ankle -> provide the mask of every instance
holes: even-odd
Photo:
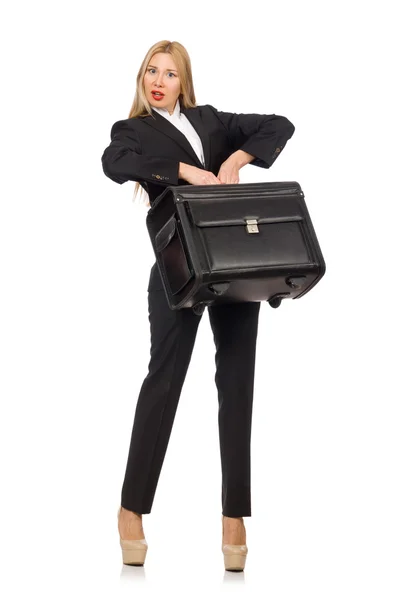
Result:
[[[130,511],[129,509],[125,509],[124,507],[121,507],[120,514],[120,516],[124,515],[130,517],[128,518],[133,518],[141,520],[142,518],[142,514],[134,511]]]

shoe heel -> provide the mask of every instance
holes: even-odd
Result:
[[[224,560],[225,570],[232,571],[243,571],[245,567],[248,550],[247,545],[236,545],[226,544],[222,546],[222,551],[224,555]]]
[[[148,545],[145,539],[139,540],[124,540],[120,538],[120,545],[122,549],[122,558],[124,564],[129,565],[143,566],[145,562],[148,546]]]

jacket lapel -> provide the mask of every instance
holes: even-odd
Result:
[[[160,114],[154,111],[155,117],[149,116],[142,118],[149,126],[153,127],[164,134],[168,136],[181,146],[189,155],[199,167],[208,169],[210,162],[210,143],[208,134],[206,133],[205,126],[199,113],[198,107],[184,108],[180,102],[180,111],[184,114],[198,134],[201,140],[203,146],[204,160],[204,168],[193,148],[184,134],[167,119]]]

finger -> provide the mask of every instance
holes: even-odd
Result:
[[[211,182],[211,183],[216,184],[220,184],[221,182],[219,178],[214,175],[213,176]]]

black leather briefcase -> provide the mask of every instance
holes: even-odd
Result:
[[[236,302],[267,301],[274,308],[278,307],[283,299],[299,299],[316,285],[325,272],[325,264],[300,186],[296,181],[255,183],[169,186],[156,198],[147,215],[146,222],[169,307],[176,310],[190,307],[201,315],[206,305]]]

